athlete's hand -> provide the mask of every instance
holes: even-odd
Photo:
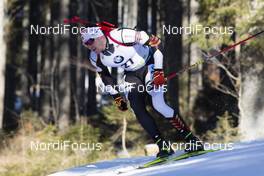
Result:
[[[157,37],[153,35],[151,35],[149,39],[148,45],[152,47],[156,47],[157,48],[161,42],[161,40]]]
[[[158,87],[164,84],[165,82],[164,73],[162,69],[155,69],[153,76],[153,83],[155,87]]]
[[[119,96],[114,99],[115,103],[119,109],[119,110],[124,111],[125,111],[129,108],[127,108],[127,104],[123,97]]]

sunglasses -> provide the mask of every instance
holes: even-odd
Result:
[[[84,43],[86,45],[92,45],[93,44],[95,39],[91,38]]]

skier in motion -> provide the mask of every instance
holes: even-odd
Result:
[[[183,138],[186,143],[190,143],[194,146],[186,151],[203,150],[203,144],[190,130],[177,111],[167,105],[164,99],[164,89],[159,89],[165,82],[163,70],[163,55],[157,46],[160,44],[160,39],[143,31],[137,31],[133,29],[123,28],[115,28],[103,25],[98,27],[89,27],[82,30],[81,35],[83,45],[90,50],[90,61],[96,69],[105,85],[111,86],[110,93],[119,109],[123,111],[127,110],[127,105],[126,100],[115,87],[114,81],[107,67],[120,67],[124,69],[125,81],[128,85],[134,84],[129,89],[126,97],[128,99],[138,121],[159,147],[159,151],[156,157],[167,157],[175,152],[169,147],[164,147],[164,144],[168,145],[168,143],[162,136],[154,120],[146,109],[145,96],[151,96],[152,104],[155,110],[159,112],[163,117],[171,123],[171,124]],[[145,91],[142,91],[142,87],[146,87]]]

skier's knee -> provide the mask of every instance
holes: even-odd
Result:
[[[156,110],[164,116],[164,117],[169,118],[173,116],[174,110],[168,106],[168,105],[163,102],[153,101],[153,106],[155,110]]]

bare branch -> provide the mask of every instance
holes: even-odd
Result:
[[[209,60],[213,62],[212,63],[216,64],[217,66],[221,68],[226,72],[228,76],[234,80],[238,81],[239,79],[239,78],[233,75],[226,67],[227,66],[225,66],[216,59],[214,58],[213,58]]]
[[[237,99],[239,99],[239,97],[238,93],[234,91],[229,89],[229,88],[222,84],[217,84],[219,85],[213,84],[212,83],[212,87],[221,92],[225,94],[231,95],[232,96]]]

